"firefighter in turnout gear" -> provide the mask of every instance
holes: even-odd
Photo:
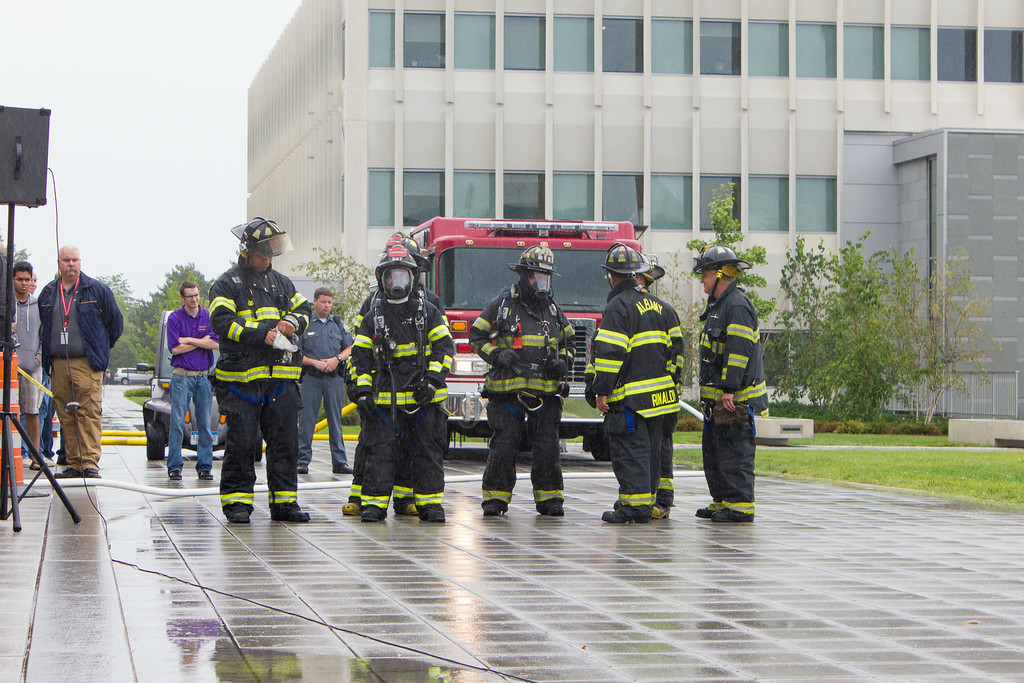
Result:
[[[375,271],[378,287],[372,307],[360,322],[352,353],[355,378],[354,396],[361,418],[365,452],[361,499],[361,519],[365,522],[384,521],[395,480],[401,451],[412,455],[412,482],[419,519],[431,522],[444,522],[443,495],[444,487],[443,452],[447,434],[447,418],[442,406],[447,394],[445,383],[454,355],[454,342],[439,310],[421,297],[412,296],[418,264],[405,246],[395,245],[389,249]]]
[[[757,314],[750,300],[735,281],[741,270],[752,267],[726,246],[715,245],[707,248],[695,259],[694,274],[699,274],[709,303],[699,319],[705,323],[699,340],[700,360],[699,375],[700,397],[705,419],[702,441],[703,466],[712,501],[708,506],[697,510],[696,516],[718,522],[751,522],[754,518],[754,415],[767,415],[768,403]]]
[[[664,421],[676,422],[678,413],[677,372],[681,366],[682,336],[675,313],[670,307],[638,286],[635,277],[649,271],[650,266],[633,247],[618,242],[608,250],[604,266],[611,289],[600,327],[593,340],[593,382],[590,391],[598,409],[605,414],[604,427],[609,440],[613,469],[619,484],[619,496],[615,509],[604,513],[601,518],[608,523],[647,522],[651,519],[655,493],[659,487],[661,443],[667,430]]]
[[[438,309],[446,326],[448,322],[445,316],[445,310],[437,294],[423,285],[422,276],[429,268],[429,261],[421,252],[419,246],[414,240],[400,232],[396,232],[388,240],[385,247],[384,254],[392,247],[398,245],[404,246],[417,263],[418,270],[411,296],[423,298]],[[397,515],[417,516],[418,512],[414,500],[411,463],[413,454],[403,451],[398,462],[392,497],[392,506]],[[343,515],[361,515],[361,495],[365,466],[365,446],[360,432],[353,462],[353,475],[349,499],[343,507]],[[357,328],[374,304],[376,293],[372,293],[364,301],[357,316],[356,323]],[[356,386],[353,381],[349,387],[349,398],[354,403]],[[447,440],[447,427],[444,435]]]
[[[291,280],[271,268],[272,258],[292,249],[289,237],[272,221],[260,217],[231,230],[241,243],[237,265],[221,276],[210,289],[210,324],[221,340],[214,385],[221,413],[225,415],[228,427],[220,488],[222,508],[229,522],[247,524],[253,507],[255,475],[253,453],[259,446],[260,431],[267,441],[267,475],[271,518],[278,521],[305,522],[310,518],[297,504],[297,476],[299,391],[297,385],[301,372],[301,356],[292,340],[306,330],[311,312],[310,303],[295,289]]]
[[[674,505],[674,482],[673,461],[674,451],[673,436],[677,427],[677,422],[666,420],[662,422],[665,429],[663,436],[660,454],[660,477],[652,512],[652,519],[661,519],[669,516],[671,509]],[[645,272],[636,276],[637,284],[647,293],[652,284],[665,275],[665,270],[660,265],[650,262],[646,255],[641,253],[641,258],[649,264],[650,268]],[[675,374],[678,383],[678,378],[681,368],[677,368]],[[676,325],[679,317],[676,313]],[[668,310],[673,310],[667,305]]]
[[[508,267],[519,275],[519,281],[503,290],[486,304],[469,330],[469,344],[491,367],[486,376],[483,395],[488,399],[487,418],[493,433],[483,480],[483,515],[498,516],[507,511],[516,479],[516,460],[524,431],[529,441],[533,457],[531,476],[536,510],[542,515],[562,516],[564,496],[558,437],[564,397],[568,392],[567,376],[573,360],[573,328],[552,297],[553,252],[544,244],[527,248],[515,264]]]

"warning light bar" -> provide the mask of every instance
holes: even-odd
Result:
[[[475,220],[465,222],[467,228],[481,229],[488,230],[494,233],[506,232],[531,233],[544,236],[554,233],[607,232],[616,232],[620,229],[618,223],[598,222],[546,222],[524,221],[488,220]]]

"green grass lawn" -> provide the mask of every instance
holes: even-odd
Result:
[[[795,440],[793,444],[823,446],[816,449],[757,447],[756,470],[757,474],[793,476],[837,483],[858,483],[900,488],[960,500],[1024,510],[1024,451],[977,448],[970,450],[949,444],[946,437],[821,434],[810,440]],[[701,468],[701,455],[698,449],[677,450],[676,462],[696,468]],[[699,433],[676,434],[678,443],[699,443]],[[937,448],[926,450],[888,448],[929,446]],[[832,450],[829,446],[844,446]]]

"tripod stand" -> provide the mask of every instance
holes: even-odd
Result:
[[[2,432],[0,439],[0,519],[4,520],[13,515],[13,531],[20,532],[22,528],[20,516],[19,503],[41,474],[45,476],[76,524],[82,520],[44,460],[11,409],[12,352],[13,348],[11,320],[15,305],[13,291],[13,250],[15,206],[12,202],[8,207],[8,219],[6,268],[3,275],[6,286],[6,313],[3,317],[3,372],[2,409],[0,413]],[[12,425],[16,428],[32,460],[41,469],[18,496],[15,465],[13,457],[13,438]]]

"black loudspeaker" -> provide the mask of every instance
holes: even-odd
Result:
[[[46,204],[46,181],[50,109],[29,109],[0,106],[0,204],[19,205],[29,207],[38,207]]]

